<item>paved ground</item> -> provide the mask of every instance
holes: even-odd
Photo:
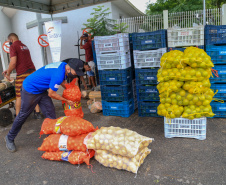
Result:
[[[112,117],[106,117],[101,114],[90,114],[85,101],[81,103],[85,114],[84,118],[93,123],[94,126],[117,126],[130,129],[136,131],[141,134],[147,136],[152,137],[156,140],[151,145],[152,153],[146,159],[144,163],[139,169],[136,179],[134,174],[129,172],[110,168],[106,168],[93,159],[91,161],[94,173],[84,164],[80,165],[79,167],[66,162],[55,162],[42,159],[41,156],[43,152],[37,150],[45,137],[39,138],[39,133],[41,126],[42,120],[36,121],[30,116],[23,127],[15,142],[19,151],[15,153],[9,153],[5,147],[4,137],[8,132],[11,126],[4,128],[0,128],[0,152],[1,156],[0,165],[0,185],[12,185],[16,184],[21,185],[46,185],[70,185],[91,184],[100,185],[104,184],[125,185],[135,184],[150,185],[175,185],[179,184],[204,185],[221,185],[226,184],[226,147],[225,143],[226,135],[226,119],[208,119],[207,139],[203,141],[192,139],[184,139],[180,138],[166,139],[164,136],[164,126],[162,118],[139,118],[137,110],[130,118]],[[59,101],[54,101],[56,108],[57,116],[63,116],[63,111]]]

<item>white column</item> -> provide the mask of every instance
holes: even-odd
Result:
[[[226,4],[223,4],[222,9],[222,25],[226,25]]]
[[[168,27],[168,10],[164,10],[163,13],[163,19],[164,29],[167,29]]]

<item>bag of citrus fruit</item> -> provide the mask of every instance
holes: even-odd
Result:
[[[154,140],[151,138],[149,138],[141,135],[133,131],[127,129],[123,129],[119,127],[114,127],[110,126],[112,127],[103,127],[98,130],[94,132],[89,134],[85,139],[84,142],[86,145],[88,149],[101,150],[106,150],[110,151],[115,154],[119,154],[119,155],[132,158],[144,148],[149,146],[149,144]]]
[[[184,56],[186,59],[187,60],[182,61],[193,68],[210,68],[214,67],[214,66],[211,60],[211,57],[207,55],[207,53],[202,49],[201,49],[194,47],[187,47],[184,52]]]
[[[212,107],[210,105],[204,106],[197,106],[192,105],[188,106],[185,106],[184,109],[184,113],[182,115],[183,118],[187,118],[192,120],[192,119],[204,117],[213,117],[214,115],[214,113],[212,111]]]
[[[95,131],[95,130],[94,126],[90,122],[79,117],[72,116],[68,117],[67,116],[56,119],[53,119],[47,118],[44,120],[41,128],[40,135],[45,134],[56,134],[56,133],[60,134],[61,133],[70,136],[75,136],[79,135],[84,134]]]
[[[189,81],[185,82],[182,88],[187,91],[191,94],[199,94],[204,93],[210,89],[211,85],[210,80],[208,79],[203,80],[205,81],[197,82]]]
[[[157,111],[158,115],[173,119],[177,117],[180,117],[182,114],[184,110],[184,107],[183,106],[168,104],[170,103],[166,103],[164,104],[162,103],[158,106]]]
[[[82,143],[84,142],[84,140],[87,135],[88,134],[84,134],[77,136],[69,136],[61,134],[52,134],[45,138],[44,140],[41,146],[41,147],[38,148],[38,150],[43,151],[50,152],[67,151],[72,150],[81,151],[85,152],[87,149],[86,145]]]
[[[43,159],[58,161],[67,161],[71,163],[72,164],[82,164],[84,162],[88,165],[90,165],[89,162],[90,159],[94,156],[95,152],[94,150],[89,150],[85,152],[79,151],[69,151],[63,152],[65,151],[55,152],[45,152],[42,156]]]
[[[137,173],[139,167],[143,164],[144,160],[151,151],[151,150],[146,147],[146,148],[143,149],[137,154],[132,158],[122,156],[117,154],[113,154],[112,152],[105,150],[96,150],[95,157],[96,160],[103,165],[107,167],[115,168],[120,169],[126,170],[135,173]]]

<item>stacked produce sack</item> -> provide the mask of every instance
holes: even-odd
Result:
[[[160,101],[161,103],[158,107],[158,114],[165,117],[170,118],[176,118],[181,117],[191,119],[205,117],[211,117],[214,115],[211,108],[210,103],[213,99],[214,93],[210,88],[211,85],[209,79],[211,75],[211,69],[214,65],[211,61],[211,59],[204,50],[194,47],[188,47],[184,52],[184,53],[178,50],[174,50],[164,54],[161,59],[161,67],[158,71],[157,77],[159,83],[157,87],[159,91],[160,95]]]
[[[64,112],[66,116],[75,116],[83,118],[84,114],[82,110],[81,103],[81,92],[78,86],[75,85],[75,83],[77,79],[75,78],[70,84],[66,84],[65,86],[66,88],[63,92],[63,97],[76,103],[74,105],[73,107],[67,104],[66,102],[62,101],[63,106],[64,108]]]
[[[127,129],[123,129],[118,127],[103,127],[88,135],[87,136],[84,141],[88,149],[92,149],[95,150],[95,159],[102,164],[107,167],[112,167],[129,171],[137,174],[138,169],[143,162],[146,157],[151,151],[148,147],[153,140],[153,139],[143,136],[133,131]]]
[[[38,150],[46,152],[42,156],[42,158],[50,160],[63,161],[67,161],[73,164],[80,164],[84,162],[89,166],[89,159],[93,157],[95,153],[94,150],[88,150],[85,144],[83,144],[85,137],[91,132],[95,131],[95,129],[91,123],[81,118],[73,116],[68,117],[66,116],[56,119],[52,119],[46,118],[43,123],[41,128],[40,135],[45,134],[51,134],[46,138],[45,138],[41,146]]]

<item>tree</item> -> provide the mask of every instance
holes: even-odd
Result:
[[[127,28],[126,23],[116,24],[116,20],[111,19],[110,20],[109,15],[111,12],[109,12],[109,8],[103,10],[104,6],[98,6],[97,8],[93,8],[94,12],[93,12],[89,15],[93,15],[93,17],[89,19],[87,19],[87,23],[84,23],[85,28],[82,28],[82,30],[89,28],[88,34],[89,33],[93,36],[104,36],[116,34],[118,32],[125,32],[125,31]]]
[[[147,6],[146,14],[149,15],[158,14],[162,14],[163,10],[168,10],[169,12],[170,13],[187,11],[200,10],[204,9],[203,8],[203,0],[157,0],[157,2],[156,3],[152,3]],[[220,8],[225,2],[225,0],[206,0],[206,8]]]

